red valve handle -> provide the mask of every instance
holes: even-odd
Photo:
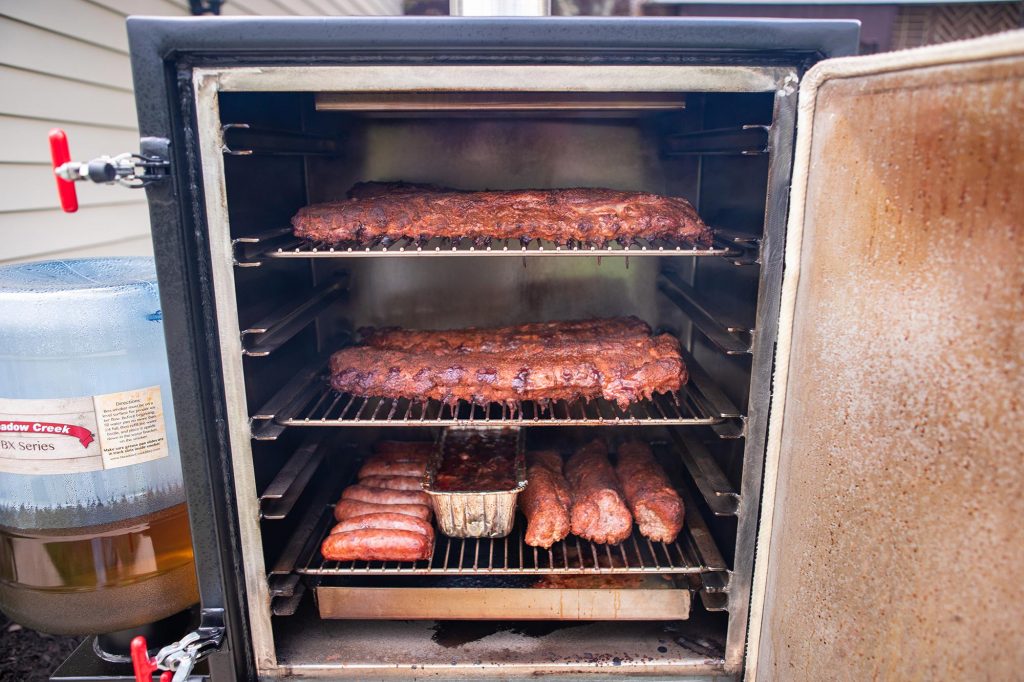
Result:
[[[48,133],[52,163],[54,170],[71,160],[66,133],[61,129],[55,128]],[[76,190],[73,182],[61,178],[55,175],[60,203],[64,212],[71,213],[78,211],[78,200]]]
[[[147,647],[146,639],[142,636],[137,636],[130,642],[130,656],[132,663],[136,682],[153,682],[152,675],[158,668],[155,659],[149,657]],[[164,671],[160,676],[160,682],[171,682],[172,678],[172,671]],[[63,131],[56,131],[61,133],[63,136]]]

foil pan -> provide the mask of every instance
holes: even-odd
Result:
[[[499,538],[507,536],[511,532],[515,518],[517,496],[527,485],[523,435],[522,430],[516,427],[478,427],[474,428],[451,428],[443,431],[434,454],[427,468],[423,489],[430,496],[438,526],[445,535],[458,538]],[[514,437],[515,457],[514,463],[517,485],[509,489],[477,491],[442,491],[433,489],[435,476],[440,467],[447,444],[454,440],[482,434]]]

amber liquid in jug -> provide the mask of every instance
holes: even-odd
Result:
[[[0,600],[9,616],[21,624],[57,634],[80,634],[109,632],[166,616],[169,604],[179,611],[198,601],[186,504],[178,504],[166,509],[108,524],[64,529],[28,530],[0,527]],[[54,628],[54,612],[61,613],[59,632]],[[111,609],[112,604],[131,604],[130,609]]]

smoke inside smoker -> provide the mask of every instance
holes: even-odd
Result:
[[[349,199],[312,205],[302,208],[291,220],[296,237],[333,244],[352,242],[364,245],[382,241],[388,243],[405,238],[425,241],[432,238],[471,239],[478,243],[486,243],[492,239],[547,240],[563,245],[573,243],[603,246],[614,240],[627,244],[636,239],[665,240],[681,245],[712,246],[712,233],[686,199],[646,193],[594,188],[540,190],[464,191],[433,186],[401,183],[361,183],[352,188]]]

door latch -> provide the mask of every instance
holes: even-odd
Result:
[[[102,156],[87,162],[72,161],[66,134],[62,129],[52,129],[49,134],[51,156],[61,207],[66,212],[75,212],[79,208],[74,182],[86,180],[102,184],[118,184],[131,188],[145,187],[169,177],[170,160],[166,152],[170,144],[165,140],[160,140],[165,144],[153,144],[153,138],[145,138],[142,153],[127,152],[113,156]]]
[[[185,682],[189,677],[197,662],[208,656],[221,647],[226,631],[223,621],[223,609],[203,609],[201,613],[200,626],[178,641],[160,649],[153,658],[149,657],[145,637],[139,636],[134,638],[130,646],[133,669],[136,682],[152,682],[152,674],[159,669],[164,671],[160,677],[160,682]]]

